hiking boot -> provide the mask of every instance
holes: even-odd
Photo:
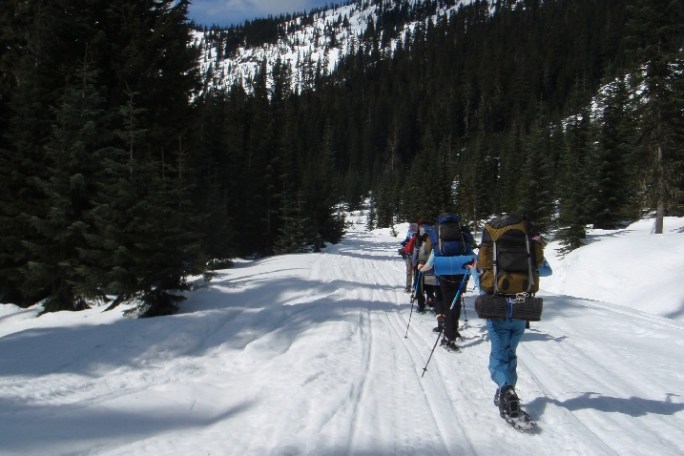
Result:
[[[418,314],[419,313],[423,314],[426,313],[426,310],[423,306],[423,308],[419,308],[418,310]]]
[[[446,350],[451,352],[455,352],[460,350],[458,346],[456,345],[454,341],[451,341],[445,338],[442,338],[441,342],[441,346],[445,348]]]
[[[505,386],[501,391],[499,395],[499,402],[498,406],[500,411],[500,415],[505,418],[506,417],[517,418],[520,414],[520,403],[519,399],[512,386]]]
[[[500,406],[499,405],[500,388],[497,388],[494,397],[493,402],[496,407]]]

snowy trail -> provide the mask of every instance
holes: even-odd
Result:
[[[465,293],[468,324],[462,327],[461,352],[453,354],[437,347],[424,376],[420,377],[436,338],[434,315],[413,313],[406,333],[410,312],[409,295],[403,292],[404,264],[396,253],[397,238],[352,229],[343,242],[320,253],[286,256],[236,264],[190,295],[177,316],[133,321],[95,309],[82,313],[31,318],[34,311],[0,317],[0,455],[50,454],[55,455],[205,454],[210,455],[482,455],[679,455],[684,453],[684,323],[600,302],[541,292],[545,302],[544,318],[527,331],[519,350],[519,391],[524,406],[538,422],[538,432],[523,435],[502,422],[492,401],[495,388],[486,369],[489,346],[483,322],[473,310],[474,292]]]

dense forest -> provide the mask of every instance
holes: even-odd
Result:
[[[474,1],[448,16],[431,16],[439,1],[418,2],[419,10],[404,1],[388,1],[332,75],[312,64],[312,83],[304,90],[292,90],[291,68],[282,63],[261,70],[247,88],[238,82],[228,89],[203,88],[196,64],[201,51],[192,42],[187,0],[127,0],[113,3],[84,0],[26,2],[9,0],[0,13],[0,255],[0,301],[28,305],[44,299],[46,311],[86,308],[93,299],[140,300],[139,314],[149,316],[173,312],[187,278],[237,257],[309,251],[339,241],[345,231],[338,204],[355,209],[369,195],[374,210],[370,225],[382,226],[454,210],[473,223],[500,212],[519,212],[562,237],[568,250],[581,245],[587,225],[609,229],[653,211],[658,215],[683,215],[684,73],[684,4],[670,0],[574,0]],[[263,43],[287,32],[287,17],[253,22],[215,34],[227,55],[235,42]],[[425,18],[407,33],[398,33],[416,17]],[[388,43],[400,37],[394,52],[387,52]]]

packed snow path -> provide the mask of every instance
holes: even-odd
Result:
[[[405,338],[410,312],[409,295],[403,292],[404,265],[397,253],[399,239],[382,232],[371,232],[352,228],[343,242],[320,253],[284,256],[239,263],[189,295],[179,315],[145,320],[122,319],[120,310],[53,314],[34,319],[35,309],[0,315],[0,454],[197,455],[631,455],[681,455],[684,451],[684,323],[613,305],[541,292],[545,305],[543,321],[532,324],[519,348],[519,392],[524,408],[539,422],[536,432],[525,434],[516,431],[500,419],[492,401],[495,388],[486,369],[489,346],[483,322],[473,312],[474,293],[470,284],[462,327],[461,353],[449,353],[438,347],[424,376],[420,377],[436,338],[434,315],[413,313]]]

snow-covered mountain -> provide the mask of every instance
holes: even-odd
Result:
[[[291,84],[293,89],[300,90],[309,86],[317,75],[326,75],[335,71],[340,60],[354,51],[368,53],[377,50],[381,56],[391,55],[399,42],[421,22],[435,21],[456,11],[463,5],[469,4],[473,0],[357,0],[340,5],[278,21],[278,38],[256,46],[240,45],[231,47],[225,33],[215,30],[198,30],[194,32],[195,43],[201,50],[199,66],[205,88],[227,88],[236,83],[240,83],[248,90],[258,71],[264,63],[268,73],[268,84],[272,83],[272,69],[279,62],[291,71]]]

